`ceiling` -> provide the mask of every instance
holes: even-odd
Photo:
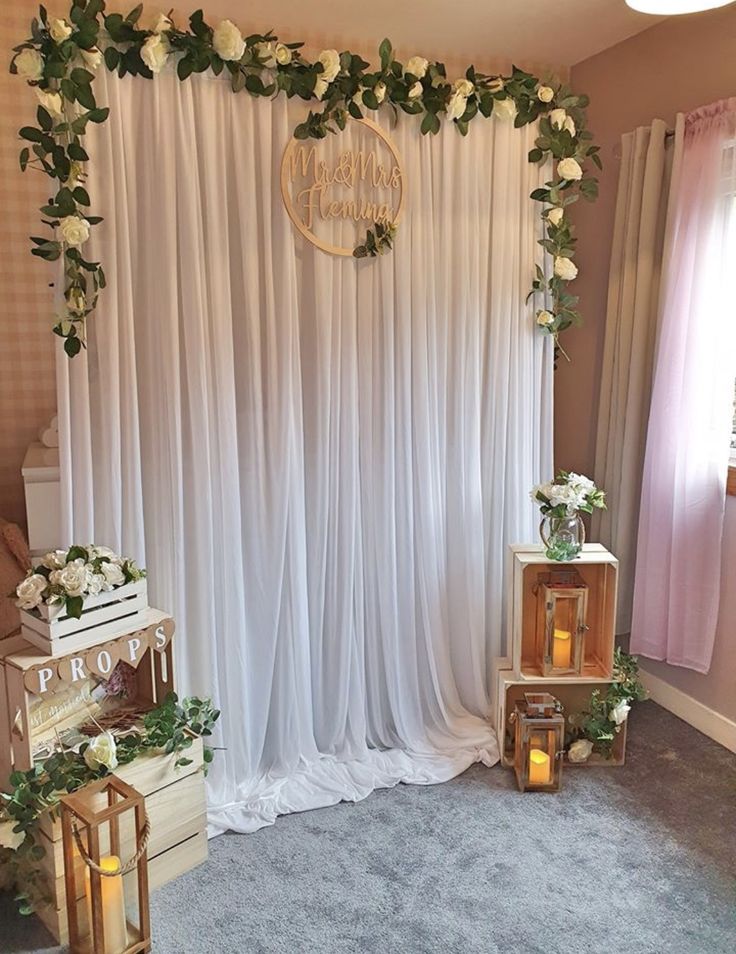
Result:
[[[263,0],[262,5],[251,0],[202,0],[202,5],[210,22],[225,15],[245,28],[263,30],[270,27],[285,37],[306,39],[328,37],[374,47],[385,35],[390,37],[403,59],[417,52],[449,60],[460,57],[484,61],[500,57],[523,65],[550,64],[568,67],[652,26],[664,18],[637,13],[626,6],[625,0],[280,0]]]

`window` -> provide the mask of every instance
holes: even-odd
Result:
[[[723,155],[723,172],[724,198],[730,210],[728,228],[732,235],[736,232],[736,141],[732,141],[725,147]],[[730,442],[730,462],[727,486],[727,492],[732,495],[736,495],[736,380],[734,386],[734,396],[731,437]]]

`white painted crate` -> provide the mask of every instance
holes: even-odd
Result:
[[[84,598],[82,616],[78,619],[67,616],[64,604],[48,605],[43,604],[33,610],[21,610],[22,635],[26,640],[54,657],[70,653],[94,643],[101,642],[132,631],[142,625],[148,605],[147,586],[146,580],[142,579],[94,596]]]

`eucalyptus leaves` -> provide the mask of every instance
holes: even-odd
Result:
[[[589,708],[570,717],[571,733],[569,737],[572,761],[585,761],[591,752],[596,752],[606,758],[611,757],[616,737],[621,731],[633,703],[645,699],[647,694],[640,680],[637,659],[617,647],[614,656],[613,680],[604,694],[598,689],[592,690]],[[578,757],[575,752],[586,753],[585,758]]]
[[[191,746],[195,736],[209,738],[221,713],[209,701],[192,697],[179,701],[172,692],[162,704],[144,715],[140,726],[117,735],[114,731],[103,733],[76,749],[62,749],[26,772],[14,771],[10,777],[10,791],[0,793],[0,862],[10,867],[35,863],[45,856],[45,849],[37,833],[38,820],[45,813],[57,810],[60,796],[74,791],[147,752],[160,751],[175,756],[177,768],[193,763],[184,754]],[[33,885],[35,895],[43,896],[42,872],[25,870],[23,881]],[[22,914],[31,914],[35,898],[29,892],[17,896]],[[206,744],[203,749],[204,772],[212,761],[214,750]]]
[[[531,162],[557,161],[553,177],[530,197],[544,204],[546,237],[540,242],[554,260],[551,276],[539,267],[530,294],[542,293],[552,305],[537,312],[539,328],[557,338],[560,332],[579,320],[576,297],[567,292],[567,283],[576,277],[575,240],[564,210],[581,195],[592,200],[597,196],[597,180],[584,170],[589,160],[600,167],[598,150],[584,124],[587,98],[556,82],[544,83],[516,67],[509,76],[488,76],[469,67],[462,78],[448,78],[444,65],[415,55],[402,65],[387,38],[379,45],[380,66],[376,69],[355,53],[324,50],[313,63],[302,54],[303,43],[283,43],[272,32],[244,37],[235,24],[225,19],[214,28],[206,23],[201,10],[191,15],[188,29],[179,29],[168,16],[161,15],[147,28],[141,26],[142,5],[124,17],[117,12],[104,16],[105,0],[73,0],[68,19],[51,19],[43,6],[31,25],[31,37],[16,48],[10,70],[24,78],[38,93],[37,125],[22,127],[21,168],[35,167],[53,179],[55,193],[41,211],[52,236],[33,236],[33,254],[49,261],[64,258],[64,303],[54,326],[69,356],[75,356],[85,344],[85,326],[106,280],[100,263],[87,260],[80,252],[100,218],[89,214],[91,200],[84,186],[87,154],[82,142],[88,123],[104,123],[110,111],[97,105],[93,89],[95,73],[102,63],[121,77],[130,74],[151,79],[173,59],[179,80],[207,71],[229,74],[233,91],[268,97],[280,94],[320,103],[293,132],[297,139],[320,138],[345,128],[348,117],[362,118],[365,111],[388,107],[420,118],[421,134],[438,134],[444,117],[466,136],[471,122],[479,116],[523,126],[540,119],[539,136],[528,157]],[[390,249],[393,235],[375,230],[356,251],[356,257],[374,256]]]

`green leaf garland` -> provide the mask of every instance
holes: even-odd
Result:
[[[128,74],[152,79],[172,57],[181,81],[197,72],[229,73],[232,90],[269,98],[280,94],[319,104],[293,132],[297,139],[322,139],[344,128],[348,117],[363,119],[364,111],[388,108],[418,117],[422,134],[438,134],[443,118],[452,122],[463,136],[477,117],[511,119],[518,128],[539,120],[539,133],[528,161],[541,164],[552,158],[557,164],[552,179],[531,193],[531,199],[544,205],[545,236],[540,242],[553,261],[549,276],[539,267],[529,295],[542,294],[552,306],[537,311],[537,325],[557,341],[560,333],[580,320],[576,297],[566,291],[578,271],[573,261],[576,239],[564,211],[581,196],[590,202],[598,196],[598,182],[587,166],[601,167],[599,151],[586,127],[587,97],[556,81],[545,82],[515,66],[509,76],[485,75],[468,66],[464,78],[449,81],[444,64],[414,56],[406,65],[399,61],[389,39],[380,42],[378,70],[352,52],[323,51],[314,63],[301,54],[302,43],[283,43],[271,32],[244,37],[229,20],[211,28],[200,9],[191,15],[188,29],[180,29],[164,14],[150,30],[141,28],[142,4],[124,17],[118,13],[105,14],[105,0],[72,0],[68,19],[51,18],[42,5],[31,24],[31,36],[14,49],[10,72],[21,75],[38,94],[37,126],[24,126],[18,134],[25,142],[19,156],[20,169],[37,168],[53,180],[55,193],[40,210],[53,238],[33,238],[32,254],[49,262],[64,258],[64,302],[53,329],[72,358],[86,345],[86,321],[93,312],[106,279],[100,262],[87,262],[79,252],[100,218],[86,213],[92,204],[84,185],[89,157],[82,142],[89,123],[104,123],[110,111],[97,103],[94,91],[95,71],[102,66],[122,77]],[[354,252],[357,258],[381,254],[391,249],[394,232],[378,223]]]

